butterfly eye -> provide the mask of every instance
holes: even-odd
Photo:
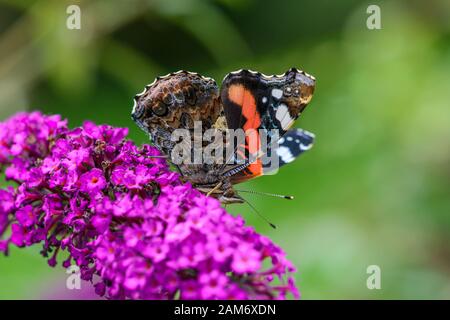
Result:
[[[299,96],[300,93],[298,89],[295,89],[294,94],[294,96],[297,96],[295,97]]]
[[[153,108],[153,112],[158,116],[164,116],[166,115],[168,110],[167,106],[163,103],[162,102],[158,102]]]

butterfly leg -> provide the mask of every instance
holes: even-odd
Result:
[[[216,186],[207,193],[207,196],[209,196],[216,191],[221,187],[223,183],[221,182],[219,182]]]

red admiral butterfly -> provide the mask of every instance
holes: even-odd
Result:
[[[149,134],[153,142],[165,155],[170,156],[178,142],[171,138],[175,130],[180,129],[194,131],[195,121],[201,121],[201,134],[210,128],[222,132],[231,129],[253,130],[257,142],[262,141],[262,135],[272,137],[271,132],[277,130],[279,138],[276,149],[270,147],[262,153],[260,143],[252,143],[246,138],[233,152],[231,158],[227,158],[223,164],[215,163],[184,163],[176,165],[182,177],[202,192],[217,198],[223,203],[241,203],[245,201],[233,190],[233,185],[269,173],[273,168],[266,166],[262,159],[269,154],[274,154],[281,165],[291,162],[302,153],[312,147],[314,135],[301,129],[289,129],[312,98],[315,86],[315,78],[300,70],[293,68],[280,76],[267,76],[257,72],[246,70],[241,70],[229,73],[224,79],[220,91],[214,80],[192,72],[180,71],[156,78],[152,84],[146,86],[143,92],[135,96],[132,117],[139,127]],[[245,160],[239,163],[238,158]]]

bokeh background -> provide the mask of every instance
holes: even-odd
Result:
[[[296,125],[316,133],[316,146],[293,164],[282,168],[277,175],[259,178],[239,187],[244,189],[296,195],[295,201],[247,195],[248,200],[266,217],[279,227],[274,231],[245,205],[228,206],[230,212],[243,215],[251,225],[283,247],[299,270],[296,278],[304,299],[450,299],[450,144],[450,2],[446,0],[416,1],[299,0],[285,1],[257,0],[132,0],[60,1],[0,0],[0,120],[18,111],[38,109],[48,113],[58,113],[69,119],[71,126],[78,126],[86,119],[130,128],[130,137],[138,143],[147,142],[147,138],[130,119],[132,97],[157,76],[181,69],[196,71],[220,81],[226,73],[243,67],[278,75],[294,65],[317,77],[316,95]],[[36,249],[12,249],[10,257],[0,257],[0,299],[51,297],[65,292],[65,273],[61,266],[51,269]],[[367,6],[375,3],[381,7],[382,30],[370,30],[366,28]],[[78,4],[81,9],[81,30],[67,30],[68,4]],[[381,290],[369,290],[366,286],[368,265],[378,265],[381,269]]]

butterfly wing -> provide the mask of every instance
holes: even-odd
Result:
[[[231,181],[246,180],[263,174],[263,162],[261,156],[270,151],[271,141],[273,137],[277,139],[285,134],[312,98],[316,80],[305,72],[292,68],[282,75],[276,76],[265,76],[260,73],[247,70],[241,70],[228,74],[223,81],[221,89],[221,101],[229,129],[242,129],[247,133],[245,141],[236,147],[233,160],[239,163],[247,163],[245,170],[240,173],[236,172]]]
[[[186,71],[178,71],[158,78],[151,84],[147,85],[142,93],[135,96],[132,114],[132,118],[142,130],[149,134],[156,147],[162,151],[165,155],[170,156],[176,142],[170,140],[175,130],[182,129],[192,132],[196,122],[201,122],[203,132],[211,127],[216,121],[219,116],[221,110],[221,106],[219,100],[219,90],[216,83],[213,79],[201,76],[200,74]]]
[[[260,73],[247,70],[242,70],[230,73],[224,78],[221,89],[221,100],[229,129],[262,129],[268,131],[272,129],[280,130],[280,137],[289,129],[312,98],[315,86],[315,78],[302,71],[293,68],[287,71],[285,74],[277,76],[266,76]]]
[[[256,161],[251,164],[231,177],[232,183],[240,183],[259,176],[272,174],[276,172],[278,168],[293,161],[302,154],[312,148],[315,137],[314,134],[302,129],[291,129],[281,138],[279,139],[278,143],[274,149],[269,149],[269,151]]]

